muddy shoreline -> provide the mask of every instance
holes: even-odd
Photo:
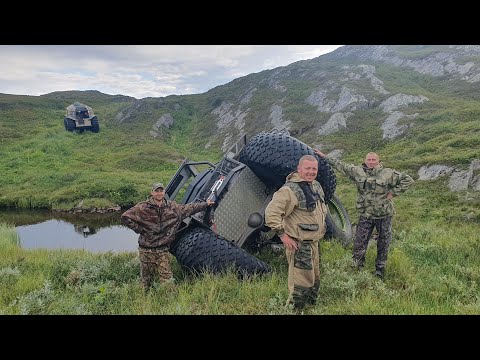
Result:
[[[75,208],[66,210],[56,209],[55,209],[50,210],[54,212],[65,213],[75,214],[84,213],[93,213],[102,214],[116,212],[120,212],[124,210],[119,206],[113,206],[115,207],[103,208]]]

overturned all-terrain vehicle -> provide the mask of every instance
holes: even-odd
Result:
[[[319,166],[317,180],[322,185],[329,211],[326,218],[326,238],[336,238],[346,246],[352,241],[352,227],[347,212],[335,194],[336,178],[333,170],[325,160],[314,153],[312,148],[287,133],[274,131],[259,133],[247,141],[247,136],[243,135],[217,164],[213,164],[207,161],[191,162],[185,159],[176,173],[166,187],[166,198],[183,204],[204,201],[209,197],[215,200],[214,206],[185,219],[180,225],[175,242],[171,246],[170,250],[182,267],[190,271],[199,272],[206,270],[217,273],[232,267],[239,276],[268,273],[271,269],[269,265],[249,253],[246,249],[254,249],[266,244],[281,244],[280,239],[264,224],[264,212],[274,193],[284,184],[286,176],[297,168],[298,160],[304,155],[312,155],[317,158]],[[184,195],[180,201],[175,198],[180,194]],[[199,166],[205,169],[198,170]]]
[[[100,129],[98,120],[94,113],[92,108],[79,102],[75,102],[66,108],[66,114],[64,118],[64,122],[65,130],[70,131],[78,130],[79,131],[89,130],[96,133],[99,132]]]

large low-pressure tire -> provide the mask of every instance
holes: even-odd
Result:
[[[75,121],[69,118],[65,117],[64,120],[64,125],[66,130],[69,131],[73,131],[77,128],[76,127]]]
[[[99,126],[99,122],[96,116],[91,119],[91,131],[95,133],[98,133],[100,129]]]
[[[239,277],[256,274],[262,275],[271,272],[270,266],[212,231],[208,229],[200,228],[192,228],[181,234],[177,241],[171,246],[170,251],[181,265],[188,270],[199,273],[206,270],[216,274],[224,271],[230,268],[235,270]]]
[[[322,158],[315,154],[312,148],[299,140],[284,133],[276,132],[268,133],[262,132],[252,137],[239,154],[239,161],[245,164],[268,186],[279,188],[284,184],[286,176],[291,172],[296,170],[300,158],[304,155],[312,155],[317,159],[319,167],[318,174],[316,179],[322,186],[326,200],[331,199],[336,189],[336,179],[335,174],[331,166]]]
[[[326,229],[325,238],[327,239],[334,238],[340,240],[343,246],[347,247],[352,242],[353,238],[353,234],[352,225],[346,210],[341,202],[337,196],[333,195],[331,199],[327,201],[328,212],[326,216]]]

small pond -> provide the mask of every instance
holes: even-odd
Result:
[[[71,214],[58,212],[21,210],[23,211],[0,211],[0,222],[6,222],[14,225],[19,236],[21,247],[29,249],[82,249],[93,252],[113,252],[136,251],[138,244],[138,235],[130,229],[122,225],[120,221],[120,213],[93,214],[87,213]]]

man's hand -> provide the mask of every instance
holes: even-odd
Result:
[[[213,205],[215,202],[213,200],[209,199],[206,200],[206,201],[209,206]]]
[[[318,155],[323,158],[327,155],[323,153],[319,150],[314,148],[313,148],[314,152]]]
[[[392,196],[394,195],[390,192],[387,193],[387,198],[388,200],[392,200],[394,196]]]
[[[298,249],[298,244],[287,234],[285,233],[280,236],[279,237],[284,245],[286,249],[288,249],[292,251],[294,251]]]

